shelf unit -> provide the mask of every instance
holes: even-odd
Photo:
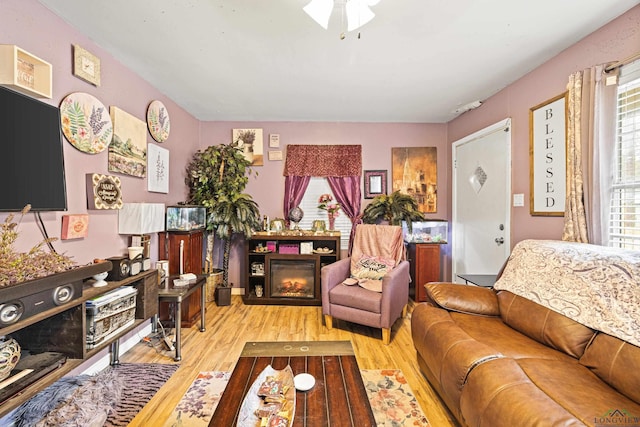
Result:
[[[15,45],[0,44],[0,84],[27,95],[44,98],[52,99],[52,68],[51,64],[29,53]]]
[[[83,295],[62,305],[49,309],[0,329],[0,336],[9,335],[18,341],[22,348],[36,353],[45,352],[58,352],[66,355],[66,361],[61,366],[6,398],[0,404],[0,417],[4,416],[39,392],[106,348],[116,343],[125,334],[157,314],[158,310],[158,270],[149,270],[116,282],[107,282],[106,286],[96,287],[90,286],[96,281],[89,278],[96,273],[95,267],[81,267],[76,270],[87,269],[84,277],[79,270],[79,280],[83,280]],[[85,302],[125,285],[137,287],[135,318],[134,323],[93,348],[88,349],[86,343],[86,309]]]
[[[253,233],[252,239],[248,239],[245,245],[245,267],[243,271],[243,277],[244,291],[243,300],[245,304],[298,305],[321,305],[320,284],[320,271],[323,266],[334,262],[340,259],[340,232],[334,232],[310,235],[304,234],[300,235],[289,232],[285,234],[274,234],[266,232]],[[273,262],[294,263],[313,263],[313,277],[314,281],[312,294],[302,296],[273,296],[275,288],[271,281],[271,266]],[[255,250],[259,247],[267,248],[268,243],[274,249],[270,252],[259,252]],[[256,286],[262,286],[263,296],[258,298],[256,291]],[[300,247],[306,247],[311,249],[311,253],[301,253]],[[328,248],[331,253],[316,253],[320,248]],[[262,264],[262,269],[251,267]],[[282,253],[295,251],[297,247],[297,253]]]

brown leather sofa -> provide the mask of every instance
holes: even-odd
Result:
[[[412,314],[412,337],[421,370],[461,425],[498,427],[503,426],[640,426],[640,348],[622,340],[587,327],[543,306],[510,292],[450,283],[432,283],[425,285],[430,301],[416,306]]]

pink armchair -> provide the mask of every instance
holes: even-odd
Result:
[[[391,328],[397,319],[405,316],[409,295],[409,262],[404,259],[404,250],[401,227],[395,226],[362,224],[357,226],[352,256],[321,268],[321,279],[322,308],[326,327],[332,330],[334,318],[382,329],[382,340],[385,345],[390,342]],[[359,276],[359,284],[349,285],[343,283],[348,277]],[[372,273],[362,274],[362,265],[371,266]],[[378,259],[387,264],[387,269],[375,264]],[[381,280],[377,280],[375,272],[385,273]],[[373,278],[370,280],[362,279],[363,276]]]

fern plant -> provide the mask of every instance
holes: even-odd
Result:
[[[375,197],[364,210],[362,216],[363,222],[369,224],[376,224],[385,221],[392,225],[402,225],[402,221],[407,222],[408,231],[412,232],[412,222],[424,220],[424,214],[418,210],[418,204],[411,196],[396,191],[388,195],[380,195]]]

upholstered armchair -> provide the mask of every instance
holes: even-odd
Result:
[[[390,342],[391,328],[397,319],[405,316],[409,295],[409,262],[404,259],[404,247],[401,227],[395,226],[362,224],[357,226],[351,256],[321,268],[321,279],[322,307],[326,327],[332,330],[334,318],[382,329],[382,340],[385,345]]]

